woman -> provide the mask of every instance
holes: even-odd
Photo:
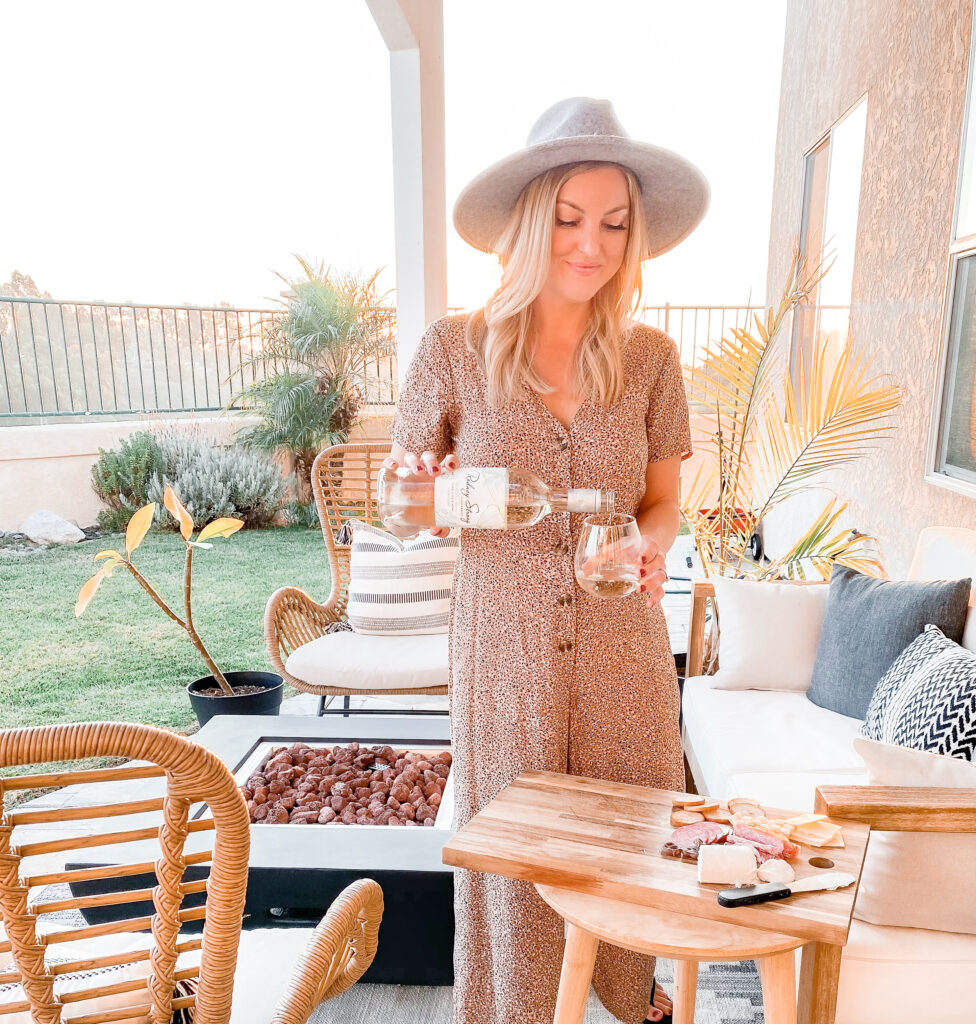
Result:
[[[684,788],[676,677],[662,610],[664,556],[677,534],[679,464],[690,452],[687,406],[676,348],[666,334],[629,320],[640,299],[640,262],[677,244],[698,223],[707,204],[708,187],[698,171],[678,155],[628,139],[608,102],[577,97],[554,105],[534,125],[526,149],[486,170],[463,191],[454,209],[455,226],[472,245],[501,255],[503,284],[476,315],[444,317],[429,326],[405,378],[392,429],[394,448],[387,465],[424,469],[433,476],[461,465],[522,466],[556,487],[595,487],[615,491],[617,511],[635,514],[641,530],[641,593],[622,600],[599,600],[581,591],[574,581],[573,556],[583,516],[561,512],[522,532],[464,530],[452,601],[450,697],[458,827],[524,770],[532,768],[672,789]],[[461,870],[456,875],[455,1024],[551,1024],[563,944],[563,924],[527,883]],[[606,1009],[627,1024],[664,1018],[672,1004],[652,982],[652,960],[601,944],[593,984]]]

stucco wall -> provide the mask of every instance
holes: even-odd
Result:
[[[867,120],[852,298],[852,329],[856,345],[874,354],[876,371],[890,374],[906,389],[897,434],[878,454],[838,474],[830,483],[850,504],[848,524],[878,536],[890,575],[905,574],[918,531],[926,525],[964,525],[976,528],[976,500],[925,481],[925,451],[936,377],[968,64],[972,0],[791,0],[787,18],[775,171],[767,294],[772,300],[780,291],[800,227],[804,153],[863,96],[867,95]],[[790,539],[813,505],[813,496],[791,503],[767,525],[766,544],[778,550]]]
[[[0,531],[16,531],[27,516],[38,509],[46,508],[83,527],[94,524],[97,513],[103,506],[92,490],[91,469],[100,448],[111,448],[135,431],[161,426],[161,421],[133,421],[60,424],[0,428]],[[202,429],[216,440],[229,442],[242,424],[242,419],[227,417],[165,420],[167,428],[182,425]],[[369,416],[357,427],[351,439],[387,438],[388,416]]]

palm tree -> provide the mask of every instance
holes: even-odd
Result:
[[[289,287],[282,311],[264,319],[259,328],[261,350],[249,363],[261,376],[232,399],[231,404],[259,420],[238,432],[240,442],[269,451],[289,453],[293,461],[299,504],[308,505],[311,501],[310,471],[313,460],[322,448],[347,441],[370,386],[378,381],[369,366],[380,356],[389,355],[392,349],[388,312],[381,307],[375,284],[380,271],[365,279],[338,274],[297,257],[305,276],[294,280],[278,275]]]
[[[791,312],[808,298],[826,271],[820,266],[804,280],[798,256],[793,262],[780,305],[755,318],[754,331],[738,328],[708,347],[702,365],[685,370],[690,408],[706,417],[708,425],[697,445],[709,455],[682,499],[682,512],[694,535],[703,566],[707,572],[761,579],[804,577],[810,568],[827,579],[835,562],[877,575],[884,571],[868,545],[875,539],[839,526],[846,507],[836,496],[827,501],[789,551],[766,564],[748,557],[750,542],[764,519],[779,503],[809,487],[824,487],[823,480],[831,471],[865,457],[874,449],[874,443],[894,428],[889,418],[900,402],[901,388],[869,373],[870,360],[853,352],[850,337],[838,358],[833,355],[825,334],[815,338],[808,368],[799,360],[794,384],[782,340]]]

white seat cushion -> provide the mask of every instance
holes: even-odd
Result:
[[[313,933],[313,928],[300,927],[245,930],[241,932],[237,967],[234,978],[234,991],[230,1024],[255,1024],[272,1020],[275,1008],[290,982],[299,959]]]
[[[242,930],[239,943],[230,1024],[256,1024],[272,1020],[275,1008],[283,995],[295,971],[297,963],[313,933],[311,927],[283,928]],[[140,933],[59,944],[54,948],[61,959],[73,959],[145,949],[151,945],[151,935]],[[105,976],[93,978],[91,973],[80,976],[63,976],[55,986],[59,993],[88,989],[95,984],[108,984],[145,977],[150,965],[146,962],[95,972]],[[131,1006],[134,998],[130,992],[77,1003],[78,1013],[91,1013]],[[20,985],[0,986],[0,1005],[24,999]],[[178,969],[199,966],[201,951],[191,951],[180,955]],[[0,1016],[4,1024],[31,1024],[28,1012]]]
[[[739,792],[743,775],[772,775],[782,773],[844,775],[843,785],[863,781],[864,763],[854,750],[852,742],[861,722],[812,704],[803,693],[766,690],[712,690],[709,677],[692,677],[685,681],[683,689],[684,743],[698,782],[709,795],[720,798],[736,795],[755,795],[759,800],[768,798],[761,793]],[[798,792],[804,792],[808,780],[798,780]]]
[[[862,767],[838,772],[796,770],[792,771],[734,774],[729,781],[729,796],[754,797],[763,807],[813,812],[817,786],[854,786],[868,784],[867,770]]]
[[[973,1017],[972,979],[976,968],[976,936],[909,928],[871,925],[854,919],[848,943],[843,952],[837,1007],[836,1024],[907,1024],[918,1021],[946,1024],[971,1024]]]
[[[296,649],[286,661],[286,669],[289,674],[308,683],[350,690],[417,689],[448,685],[448,634],[373,636],[344,631],[328,634]]]

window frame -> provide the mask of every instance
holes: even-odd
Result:
[[[811,192],[813,159],[825,143],[827,147],[824,189],[819,260],[823,261],[826,241],[824,237],[830,200],[830,178],[834,157],[833,132],[842,124],[862,105],[866,106],[865,131],[862,147],[866,146],[868,126],[867,118],[870,113],[869,93],[865,91],[856,97],[850,104],[803,152],[803,172],[801,178],[801,190],[800,231],[798,241],[800,255],[805,259],[810,223],[810,210],[809,201]],[[824,305],[821,301],[821,286],[818,282],[812,301],[797,307],[791,318],[789,351],[788,355],[790,375],[795,385],[797,378],[797,357],[801,342],[800,333],[811,322],[805,318],[812,318],[814,335],[820,330],[821,311],[844,309],[849,310],[848,331],[850,331],[850,318],[853,314],[853,293],[846,306]],[[855,249],[852,255],[852,261],[856,261],[858,237],[857,225],[855,225],[854,243]],[[859,190],[863,188],[864,180],[863,147]],[[858,223],[861,213],[859,200],[858,205]]]
[[[950,356],[954,354],[952,342],[953,319],[959,263],[965,258],[976,257],[976,224],[972,233],[960,238],[957,234],[966,166],[967,148],[972,147],[971,159],[976,162],[976,132],[970,135],[970,122],[976,86],[976,5],[973,10],[965,102],[963,112],[950,241],[941,301],[942,317],[938,358],[930,408],[930,420],[925,458],[925,482],[976,498],[976,480],[948,473],[944,455],[948,445],[948,411],[953,388],[949,387],[950,370],[955,384],[955,367],[950,367]],[[956,472],[966,472],[960,466]]]

